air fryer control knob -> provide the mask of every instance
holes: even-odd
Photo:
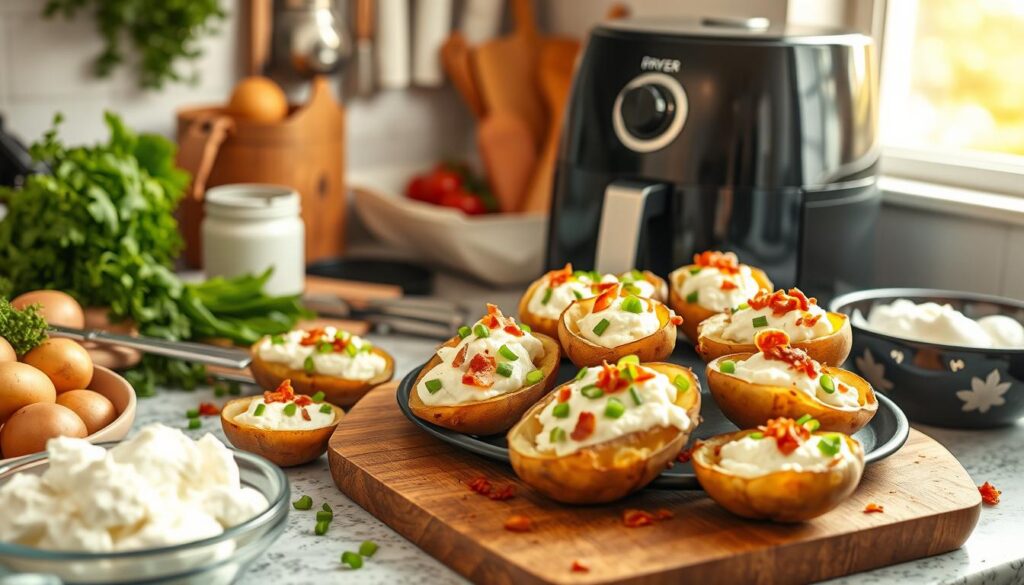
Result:
[[[656,136],[666,129],[672,120],[675,108],[675,104],[670,92],[662,85],[652,83],[642,85],[629,89],[622,94],[621,113],[625,128],[633,135],[644,140]]]

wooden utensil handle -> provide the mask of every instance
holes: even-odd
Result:
[[[206,184],[221,146],[234,129],[234,122],[231,117],[220,114],[212,114],[198,118],[190,124],[180,144],[176,160],[177,166],[189,172],[193,179],[186,196],[197,201],[202,199]]]
[[[355,32],[357,40],[367,40],[372,39],[373,35],[374,21],[374,0],[356,0],[355,9]]]
[[[533,37],[537,35],[537,31],[533,0],[511,0],[511,5],[514,28],[516,34],[528,37]]]

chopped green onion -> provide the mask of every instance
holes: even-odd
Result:
[[[320,353],[325,354],[333,352],[334,348],[333,344],[329,342],[320,342],[317,347],[317,351]]]
[[[463,325],[457,329],[460,339],[464,339],[472,333],[472,329],[470,327]]]
[[[330,513],[333,514],[333,510],[329,503],[325,502],[322,506],[322,510]]]
[[[297,406],[294,402],[290,402],[283,407],[283,413],[287,416],[292,416],[296,414],[297,410]]]
[[[748,437],[754,440],[759,440],[764,438],[764,436],[763,432],[759,431],[755,431],[755,432],[749,434]]]
[[[623,285],[623,289],[630,294],[637,296],[642,296],[642,292],[639,287],[632,283],[628,283]]]
[[[812,416],[808,414],[805,414],[798,419],[797,418],[796,424],[798,425],[802,425],[806,423],[811,420],[812,420]]]
[[[481,323],[474,326],[473,330],[475,335],[479,338],[485,338],[489,337],[489,329]]]
[[[541,370],[533,370],[527,374],[526,379],[527,383],[531,384],[535,384],[541,381],[544,377],[544,372]]]
[[[633,282],[645,279],[644,273],[636,269],[633,269],[624,276],[629,278],[628,282]]]
[[[513,372],[512,366],[507,363],[498,363],[495,370],[497,374],[506,378],[511,376]]]
[[[331,414],[333,411],[332,407],[328,404],[323,404],[319,409],[320,412],[324,414]]]
[[[625,407],[621,401],[613,397],[608,400],[604,413],[605,416],[609,418],[616,419],[622,416],[625,411]]]
[[[338,330],[335,335],[335,339],[338,340],[344,340],[350,337],[352,335],[346,331],[342,330]]]
[[[360,569],[363,565],[363,560],[360,554],[349,551],[344,551],[341,556],[341,563],[347,565],[353,570]]]
[[[699,291],[693,291],[686,296],[686,302],[693,304],[697,303],[699,298]]]
[[[702,271],[702,267],[697,266],[696,266],[689,268],[689,272],[691,275],[695,275]]]
[[[318,521],[315,525],[314,532],[316,535],[321,536],[327,533],[330,523],[327,521]]]
[[[639,406],[643,404],[643,401],[639,393],[635,387],[630,386],[629,391],[631,397],[635,405]]]
[[[635,380],[637,375],[637,364],[628,363],[621,371],[621,375],[626,379],[631,382]]]
[[[754,328],[768,327],[768,321],[766,316],[759,316],[752,319],[752,324]]]
[[[735,363],[731,360],[725,360],[719,363],[719,369],[722,373],[731,374],[735,373]]]
[[[199,418],[200,414],[198,410],[199,409],[190,409],[186,411],[186,417],[189,419]]]
[[[679,374],[674,377],[673,383],[680,391],[684,392],[690,389],[691,384],[689,380],[683,375]]]
[[[568,402],[564,402],[556,404],[552,411],[552,415],[558,418],[567,418],[570,413],[570,407]]]
[[[311,497],[307,495],[303,495],[297,500],[292,503],[293,507],[297,510],[310,510],[312,507],[313,501]]]
[[[804,426],[808,431],[813,432],[819,429],[821,425],[819,421],[815,419],[811,419],[811,420],[804,424]]]
[[[572,292],[577,300],[581,300],[584,298],[582,294],[578,291],[577,290],[573,290]]]
[[[823,437],[819,440],[818,445],[819,450],[825,455],[831,457],[839,453],[841,444],[841,438],[837,435],[828,435],[830,436]]]
[[[587,385],[581,389],[581,394],[586,397],[590,399],[598,399],[604,395],[604,391],[600,388],[595,385]]]
[[[370,540],[366,540],[361,543],[359,549],[359,554],[364,557],[368,558],[373,556],[377,551],[379,547],[378,544]]]
[[[738,305],[737,310],[742,310],[749,309],[749,304],[747,303],[740,303],[742,304]]]
[[[201,419],[197,418],[190,418],[188,425],[188,429],[192,430],[199,429],[202,425]]]
[[[307,356],[303,362],[304,370],[307,374],[313,374],[315,370],[315,364],[312,356]]]
[[[283,335],[279,334],[278,334],[271,336],[271,343],[274,345],[280,345],[285,343],[285,339]]]
[[[610,324],[610,322],[606,319],[601,319],[598,323],[593,329],[592,332],[598,336],[601,336],[606,331]]]
[[[440,390],[443,386],[442,380],[438,379],[430,379],[425,382],[425,386],[430,394],[434,394]]]
[[[589,276],[592,281],[596,283],[602,281],[602,276],[599,272],[595,270],[592,270],[589,272]]]
[[[643,313],[644,308],[643,303],[635,296],[631,295],[622,300],[620,307],[624,311],[637,314]]]
[[[326,511],[316,511],[316,519],[317,523],[324,522],[330,523],[333,519],[333,513]]]
[[[553,292],[550,287],[545,289],[541,302],[542,305],[546,305],[551,299]]]
[[[581,270],[577,270],[573,272],[573,277],[578,280],[584,277],[588,277],[589,279],[590,273],[587,271]]]
[[[325,399],[325,393],[322,391],[317,391],[311,398],[314,403],[322,403]]]
[[[502,344],[498,351],[498,353],[503,357],[504,357],[510,361],[515,361],[519,359],[519,356],[510,348],[506,344]]]
[[[254,411],[254,416],[262,416],[264,413],[266,409],[266,405],[262,403],[261,403],[256,406],[256,407]]]
[[[582,367],[578,372],[575,377],[575,380],[579,381],[585,377],[588,371],[588,367]]]
[[[828,375],[822,375],[820,379],[820,387],[827,393],[832,395],[835,391],[835,386],[832,377]]]
[[[616,367],[621,368],[627,364],[639,364],[640,360],[638,356],[634,354],[630,354],[622,357],[616,362]]]
[[[549,443],[559,443],[565,441],[567,436],[565,430],[560,427],[554,427],[549,434]]]
[[[519,328],[524,332],[527,333],[532,333],[532,328],[528,325],[524,323],[518,323]]]
[[[213,389],[215,397],[219,398],[225,396],[227,393],[227,388],[219,383],[214,385]]]
[[[355,357],[358,353],[359,349],[355,344],[350,341],[346,344],[345,349],[347,355],[351,357]]]

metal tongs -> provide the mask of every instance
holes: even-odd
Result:
[[[151,337],[117,334],[95,329],[80,329],[54,325],[49,325],[49,333],[54,336],[67,338],[82,342],[92,342],[134,349],[146,353],[184,360],[190,362],[241,370],[249,366],[252,360],[250,353],[243,349],[222,347],[191,342],[172,341]]]

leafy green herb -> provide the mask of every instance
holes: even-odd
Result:
[[[5,299],[0,296],[0,337],[6,339],[18,356],[23,355],[43,342],[47,337],[47,324],[45,320],[38,312],[38,307],[31,306],[20,311],[16,309]]]

